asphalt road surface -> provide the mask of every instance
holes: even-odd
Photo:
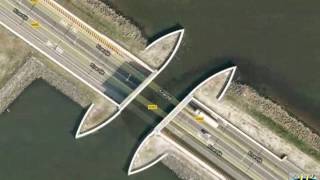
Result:
[[[297,174],[302,173],[300,169],[291,163],[285,160],[283,161],[277,159],[248,139],[236,131],[231,127],[222,123],[222,122],[218,120],[219,126],[215,128],[204,122],[200,123],[194,120],[195,114],[191,114],[192,111],[190,107],[185,107],[188,108],[180,112],[168,126],[168,129],[175,127],[175,130],[171,132],[180,137],[184,142],[186,144],[197,150],[201,155],[206,157],[219,167],[226,170],[230,169],[227,173],[234,177],[238,177],[245,173],[249,177],[255,179],[287,179],[290,174]],[[200,131],[205,129],[205,133]],[[233,171],[236,167],[237,171]]]
[[[6,1],[6,0],[1,3],[0,20],[12,29],[13,29],[30,42],[48,54],[60,63],[89,83],[104,93],[118,103],[125,99],[150,73],[144,69],[132,60],[128,59],[124,59],[118,56],[109,55],[108,57],[96,48],[97,43],[83,35],[80,30],[76,30],[71,24],[64,27],[62,22],[64,22],[62,16],[59,22],[56,15],[54,15],[39,5],[33,6],[27,1]],[[15,7],[22,13],[30,18],[26,21],[12,11]],[[34,28],[30,25],[34,20],[40,23],[40,28]],[[95,68],[91,67],[93,62]]]

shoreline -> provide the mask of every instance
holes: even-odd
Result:
[[[54,0],[58,3],[63,6],[67,9],[72,13],[78,17],[98,31],[107,36],[118,43],[123,46],[127,49],[137,54],[145,48],[147,44],[147,39],[145,35],[138,25],[130,18],[125,16],[118,10],[112,7],[107,3],[100,0],[71,0],[66,2],[65,0]]]
[[[11,103],[13,103],[20,94],[23,93],[24,89],[31,85],[35,81],[40,79],[44,81],[54,88],[79,105],[84,109],[87,109],[92,103],[95,104],[94,108],[89,113],[90,116],[87,117],[87,122],[84,130],[102,122],[111,115],[112,115],[115,108],[103,100],[93,90],[89,89],[79,82],[71,77],[63,71],[56,69],[56,67],[40,57],[39,56],[40,60],[34,57],[30,57],[25,60],[26,61],[17,71],[5,84],[0,90],[0,98],[2,102],[0,105],[0,114],[7,110]]]
[[[284,153],[289,153],[287,157],[294,162],[307,169],[312,170],[306,163],[314,164],[320,162],[320,136],[301,121],[301,119],[298,119],[287,112],[285,108],[269,99],[260,95],[255,89],[250,86],[235,82],[231,86],[225,97],[223,104],[227,104],[246,113],[250,116],[255,119],[254,122],[249,120],[241,123],[236,121],[233,122],[237,127],[250,134],[258,141],[266,146],[274,153],[280,156]],[[279,137],[284,140],[283,148],[277,145],[281,141],[274,139],[270,139],[259,137],[253,134],[259,133],[248,129],[249,127],[254,128],[258,128],[255,126],[259,126],[260,132],[265,132],[271,138]],[[225,116],[230,116],[230,114],[225,114]],[[296,151],[296,154],[290,154]],[[296,158],[301,155],[300,159]],[[269,133],[275,134],[273,136]],[[271,141],[275,141],[272,144]],[[304,155],[300,154],[304,152]]]
[[[250,88],[258,94],[260,98],[264,98],[265,101],[269,103],[271,102],[272,103],[279,108],[288,114],[288,116],[292,116],[297,119],[296,123],[301,124],[302,122],[303,126],[299,126],[301,129],[312,132],[306,125],[307,124],[300,120],[295,116],[294,117],[294,113],[287,111],[287,109],[279,104],[279,103],[274,101],[272,98],[273,97],[265,97],[260,95],[261,93],[254,89],[250,86],[247,86]],[[165,160],[161,161],[161,162],[170,169],[174,171],[177,175],[179,178],[182,173],[183,175],[183,167],[182,169],[176,168],[177,169],[171,167],[170,162],[175,162],[167,159],[174,158],[174,157],[169,156],[164,159],[166,159],[166,163],[162,162]],[[122,15],[123,13],[117,9],[114,9],[114,12],[118,13],[121,16],[125,18],[130,22],[132,26],[137,26],[137,29],[145,40],[146,43],[147,41],[145,36],[143,36],[144,34],[140,27],[140,26],[135,23],[132,23],[132,19],[129,17],[124,16]],[[99,0],[87,0],[87,2],[99,2],[109,7],[110,8],[114,8],[112,5],[108,4],[105,2],[101,2]],[[118,43],[118,39],[114,38],[111,34],[111,37],[115,39]],[[127,45],[124,46],[127,48]],[[95,27],[94,25],[93,27]]]
[[[243,83],[236,82],[231,85],[229,90],[227,94],[227,99],[231,96],[246,97],[242,99],[248,101],[244,103],[259,107],[259,111],[264,115],[268,117],[274,121],[278,125],[291,132],[295,136],[297,136],[301,140],[311,145],[320,152],[320,138],[319,134],[291,112],[290,112],[283,106],[277,102],[273,101],[270,97],[266,97],[262,96],[259,92],[252,87]]]
[[[320,135],[320,128],[320,124],[315,122],[316,121],[318,120],[314,115],[309,113],[309,112],[290,105],[287,99],[288,98],[282,98],[277,95],[277,93],[269,90],[265,90],[260,88],[259,85],[251,84],[251,82],[244,81],[241,77],[240,78],[236,80],[236,83],[248,86],[255,90],[260,96],[271,101],[275,104],[279,105],[291,116],[296,119],[297,119],[307,127],[313,131]],[[314,129],[313,126],[317,126]],[[268,91],[269,93],[271,95],[268,95]],[[304,119],[303,121],[300,119]]]
[[[29,58],[22,66],[5,84],[0,90],[0,98],[2,102],[0,105],[0,114],[5,111],[16,98],[22,93],[23,93],[24,89],[31,85],[36,79],[41,79],[61,92],[70,99],[78,104],[83,108],[84,108],[90,104],[90,98],[75,85],[56,73],[51,70],[47,67],[40,61],[33,58]]]

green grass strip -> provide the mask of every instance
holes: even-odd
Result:
[[[318,151],[310,145],[306,143],[288,130],[278,124],[269,117],[266,116],[259,111],[247,104],[242,103],[236,98],[240,98],[239,97],[235,97],[231,95],[227,95],[227,99],[233,102],[241,109],[248,113],[250,115],[255,119],[261,124],[271,130],[280,137],[287,141],[288,142],[294,145],[303,152],[311,156],[317,160],[320,161],[320,151]]]

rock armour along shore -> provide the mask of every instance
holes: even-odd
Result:
[[[195,167],[193,166],[193,162],[191,162],[184,157],[181,157],[181,155],[178,155],[177,152],[171,152],[169,156],[165,157],[161,162],[175,173],[180,179],[187,180],[214,180],[212,175],[208,173],[205,169],[201,169],[201,167]]]
[[[70,1],[62,0],[55,0],[60,4],[74,14],[97,30],[102,33],[116,41],[122,45],[126,48],[136,53],[138,53],[146,47],[147,41],[143,34],[141,29],[132,21],[122,15],[106,3],[99,0],[68,0]],[[74,6],[77,8],[69,8]],[[95,22],[93,18],[97,19]]]
[[[56,88],[83,107],[88,107],[91,101],[87,94],[75,85],[51,70],[38,60],[30,57],[25,63],[7,82],[0,90],[0,97],[1,101],[0,106],[0,114],[8,108],[8,107],[23,91],[27,87],[35,80],[41,78]],[[293,133],[295,135],[320,151],[320,138],[318,134],[314,133],[308,128],[304,126],[301,122],[288,114],[281,106],[276,104],[270,100],[259,95],[255,90],[248,86],[236,83],[232,83],[226,94],[234,94],[245,97],[246,101],[255,105],[267,116],[272,118],[277,123]],[[76,3],[94,11],[93,14],[98,14],[102,20],[113,25],[117,30],[112,29],[108,31],[90,24],[99,31],[111,37],[125,47],[136,52],[143,49],[146,45],[147,41],[142,32],[134,23],[121,15],[109,6],[99,0],[71,0],[68,2]],[[185,158],[175,154],[168,156],[161,161],[163,164],[176,173],[179,178],[189,180],[189,179],[196,180],[208,179],[207,176],[203,176],[195,171],[196,167],[192,167]],[[61,4],[66,0],[56,0]],[[132,47],[139,47],[133,50]],[[115,32],[121,32],[116,34]]]
[[[269,117],[276,123],[284,128],[289,131],[300,139],[307,143],[320,152],[320,138],[318,134],[313,132],[310,128],[306,127],[302,122],[295,118],[289,115],[287,111],[286,111],[279,105],[266,98],[259,95],[257,91],[250,87],[239,83],[232,83],[227,93],[231,95],[234,95],[240,98],[243,103],[249,104],[255,106],[257,110],[267,117]]]
[[[0,106],[0,114],[5,111],[8,107],[24,90],[27,87],[35,80],[40,78],[44,80],[70,98],[74,101],[81,105],[82,107],[86,107],[90,104],[90,100],[85,93],[80,91],[75,85],[66,80],[61,76],[54,72],[48,68],[42,63],[36,59],[32,58],[28,58],[24,65],[12,76],[0,90],[0,97],[1,101]]]

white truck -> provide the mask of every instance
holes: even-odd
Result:
[[[59,54],[61,55],[63,53],[63,49],[58,46],[56,46],[55,51]]]

